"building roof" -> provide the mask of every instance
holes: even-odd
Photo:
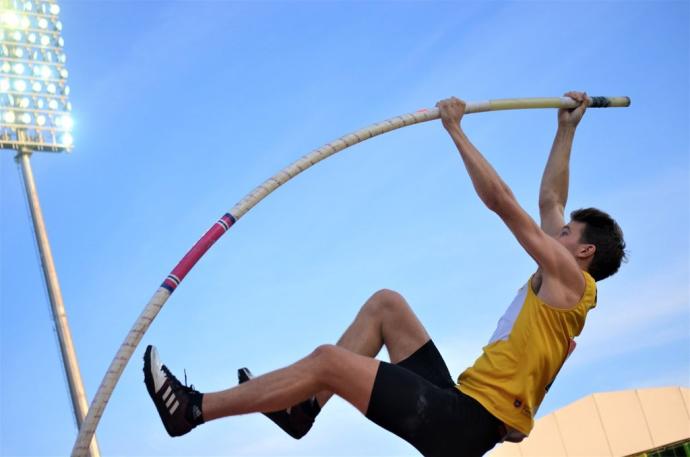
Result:
[[[668,444],[690,439],[690,389],[683,387],[665,387],[660,388],[636,389],[616,392],[598,393],[583,398],[536,421],[533,431],[522,443],[504,443],[496,446],[491,453],[491,457],[528,456],[627,456],[664,446]]]

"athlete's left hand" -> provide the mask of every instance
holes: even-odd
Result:
[[[455,97],[452,97],[447,99],[439,101],[435,106],[439,109],[444,128],[449,131],[454,128],[458,128],[461,120],[465,112],[466,104],[464,101]]]
[[[569,97],[580,103],[575,109],[559,109],[558,114],[558,120],[559,126],[576,128],[585,113],[589,100],[589,98],[585,92],[570,91],[564,94],[564,96]]]

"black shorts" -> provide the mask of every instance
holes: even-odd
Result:
[[[366,417],[380,426],[406,440],[425,456],[475,456],[483,455],[502,439],[502,423],[492,415],[478,402],[458,390],[442,357],[431,340],[408,358],[395,365],[381,361],[375,380]]]

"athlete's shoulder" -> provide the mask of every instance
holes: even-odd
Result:
[[[587,294],[593,283],[588,283],[586,273],[578,269],[573,272],[566,272],[562,271],[555,275],[547,271],[541,271],[541,281],[537,296],[543,301],[552,307],[563,310],[567,310],[576,308]]]

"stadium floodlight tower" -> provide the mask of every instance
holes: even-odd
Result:
[[[55,0],[0,0],[0,148],[16,151],[16,160],[20,163],[53,315],[77,424],[79,428],[88,411],[88,406],[67,320],[61,293],[30,164],[30,157],[33,152],[69,152],[73,146],[71,108],[68,96],[66,61],[61,33],[62,25],[58,17],[60,9]],[[92,457],[100,455],[95,437],[88,448]]]

